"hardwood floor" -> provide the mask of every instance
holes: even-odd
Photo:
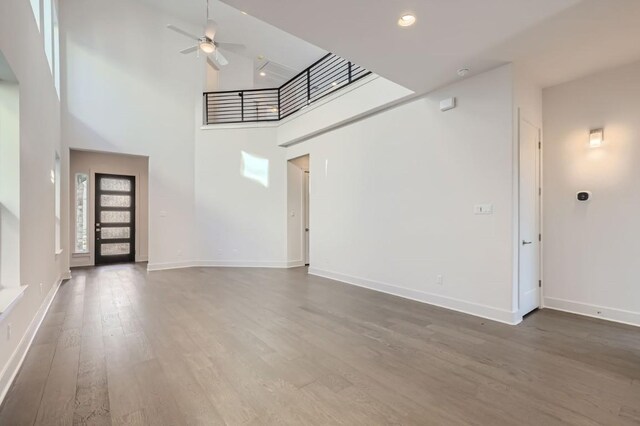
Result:
[[[119,265],[74,271],[72,280],[63,284],[0,411],[0,426],[88,424],[95,425],[332,424],[493,425],[623,425],[640,424],[640,329],[551,311],[536,312],[518,326],[509,326],[305,274],[306,269],[192,269],[147,273],[142,265]]]

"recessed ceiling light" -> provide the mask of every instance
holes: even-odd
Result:
[[[462,68],[457,71],[458,76],[463,77],[467,75],[470,71],[468,68]]]
[[[244,15],[248,15],[247,12],[243,11],[240,12]]]
[[[416,22],[416,17],[412,14],[403,14],[398,20],[398,25],[402,27],[408,27],[412,25]]]
[[[266,75],[267,74],[263,71],[262,70],[259,74],[260,76],[265,77]]]

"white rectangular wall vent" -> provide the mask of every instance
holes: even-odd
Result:
[[[456,107],[456,98],[454,97],[450,97],[452,98],[445,99],[441,101],[440,102],[440,110],[444,112],[452,109]]]

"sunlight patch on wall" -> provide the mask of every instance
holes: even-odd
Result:
[[[269,160],[261,157],[255,156],[243,151],[241,151],[242,162],[241,173],[245,178],[253,180],[268,188],[269,184]]]

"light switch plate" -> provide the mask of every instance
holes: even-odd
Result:
[[[488,215],[493,214],[493,205],[491,204],[476,204],[474,207],[474,214],[479,215]]]

